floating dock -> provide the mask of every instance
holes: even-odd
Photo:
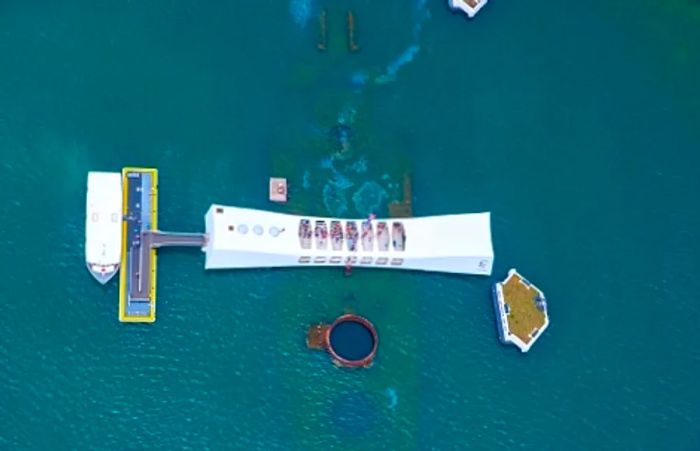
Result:
[[[543,293],[515,270],[511,268],[505,281],[494,284],[493,289],[493,300],[499,336],[502,343],[515,345],[523,352],[528,352],[532,345],[537,341],[549,324],[546,299]]]
[[[122,172],[123,199],[122,220],[122,254],[120,281],[119,319],[123,322],[155,322],[156,280],[157,257],[155,250],[146,247],[141,240],[143,231],[157,229],[158,199],[158,174],[156,169],[140,168],[124,168]]]
[[[157,248],[169,246],[195,246],[203,248],[206,242],[204,234],[172,233],[158,231],[158,173],[156,169],[144,168],[124,168],[122,172],[123,199],[122,222],[122,253],[119,300],[119,320],[123,322],[155,322],[156,302],[156,290]]]

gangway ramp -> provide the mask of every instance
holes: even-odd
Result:
[[[173,247],[196,247],[203,248],[206,244],[206,237],[204,234],[194,233],[168,232],[160,231],[146,231],[144,234],[144,243],[150,248]]]

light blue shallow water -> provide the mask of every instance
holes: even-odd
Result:
[[[240,2],[223,5],[162,0],[149,3],[67,1],[5,2],[0,6],[0,187],[0,264],[4,312],[0,322],[0,449],[531,449],[700,449],[697,327],[698,259],[700,136],[700,8],[690,1],[597,3],[491,1],[474,21],[450,12],[441,1],[376,4],[367,0],[349,1],[357,21],[358,55],[346,53],[345,5],[315,0]],[[212,202],[268,209],[266,177],[284,174],[292,183],[292,203],[282,211],[362,215],[400,197],[403,171],[413,172],[415,214],[491,211],[496,261],[494,278],[360,271],[345,279],[338,270],[270,270],[205,273],[200,252],[168,249],[159,252],[158,321],[150,326],[121,325],[117,320],[117,285],[97,286],[84,268],[84,197],[87,170],[116,170],[128,165],[160,168],[160,226],[169,230],[202,231],[204,212]],[[489,295],[490,285],[514,266],[547,293],[552,325],[528,355],[499,345]],[[348,309],[367,317],[377,326],[380,341],[376,363],[366,371],[335,369],[325,354],[305,349],[307,325],[331,320]],[[318,11],[328,8],[329,51],[316,52]],[[342,138],[352,146],[346,159],[334,155]],[[331,132],[338,123],[347,125],[346,135]]]

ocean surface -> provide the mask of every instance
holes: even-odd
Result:
[[[379,2],[368,0],[160,1],[1,1],[0,5],[0,301],[0,450],[136,449],[377,450],[545,449],[550,450],[700,450],[700,350],[697,345],[700,296],[700,3],[691,0],[590,2],[492,0],[473,21],[449,10],[444,0]],[[203,231],[205,211],[212,202],[298,213],[355,216],[386,213],[386,203],[400,198],[403,173],[412,173],[415,215],[490,211],[496,260],[492,278],[361,270],[346,279],[338,268],[205,272],[200,251],[165,249],[159,253],[157,321],[151,325],[119,324],[116,280],[104,287],[93,281],[83,265],[86,175],[89,170],[119,171],[123,166],[151,166],[160,169],[160,226],[166,230]],[[498,343],[489,287],[515,266],[547,294],[551,326],[527,355]],[[366,316],[377,326],[380,341],[376,362],[369,370],[338,370],[324,353],[305,348],[307,326],[332,319],[348,310]],[[267,200],[267,177],[286,176],[291,182],[291,204],[272,207]],[[353,9],[360,53],[347,53],[346,10]],[[327,7],[328,52],[317,51],[318,13]],[[347,140],[350,152],[338,156],[340,140]]]

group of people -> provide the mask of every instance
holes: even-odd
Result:
[[[357,250],[357,243],[359,235],[355,221],[348,221],[346,224],[346,230],[348,250],[353,252]]]
[[[398,222],[394,222],[392,227],[392,231],[393,243],[394,250],[401,251],[405,250],[405,244],[406,240],[404,228],[402,223]]]
[[[333,250],[342,250],[343,240],[343,234],[342,227],[340,221],[331,221],[331,237]]]
[[[314,234],[316,241],[316,247],[319,249],[326,249],[327,245],[327,239],[328,233],[325,221],[316,221],[315,229]]]
[[[344,231],[342,221],[334,220],[330,222],[330,235],[332,248],[335,252],[343,250],[343,242],[347,239],[347,249],[352,252],[357,251],[360,236],[356,221],[346,221]],[[406,235],[402,222],[392,222],[391,234],[387,222],[379,221],[376,227],[376,238],[378,250],[388,252],[391,240],[394,250],[399,251],[405,250]],[[315,238],[317,249],[326,249],[329,232],[325,221],[316,221],[313,230],[309,219],[301,219],[299,227],[299,239],[303,249],[310,249],[312,245],[312,234]],[[369,252],[374,250],[373,246],[375,238],[373,222],[375,216],[371,214],[368,219],[361,222],[362,234],[362,249]]]
[[[363,250],[368,251],[373,251],[373,240],[374,236],[372,224],[370,220],[362,221],[362,240]]]
[[[386,222],[379,222],[377,226],[377,238],[378,246],[380,251],[389,251],[389,235],[387,227]]]
[[[302,219],[300,222],[298,235],[300,240],[301,246],[304,249],[311,249],[311,242],[312,232],[310,222],[308,219]]]

